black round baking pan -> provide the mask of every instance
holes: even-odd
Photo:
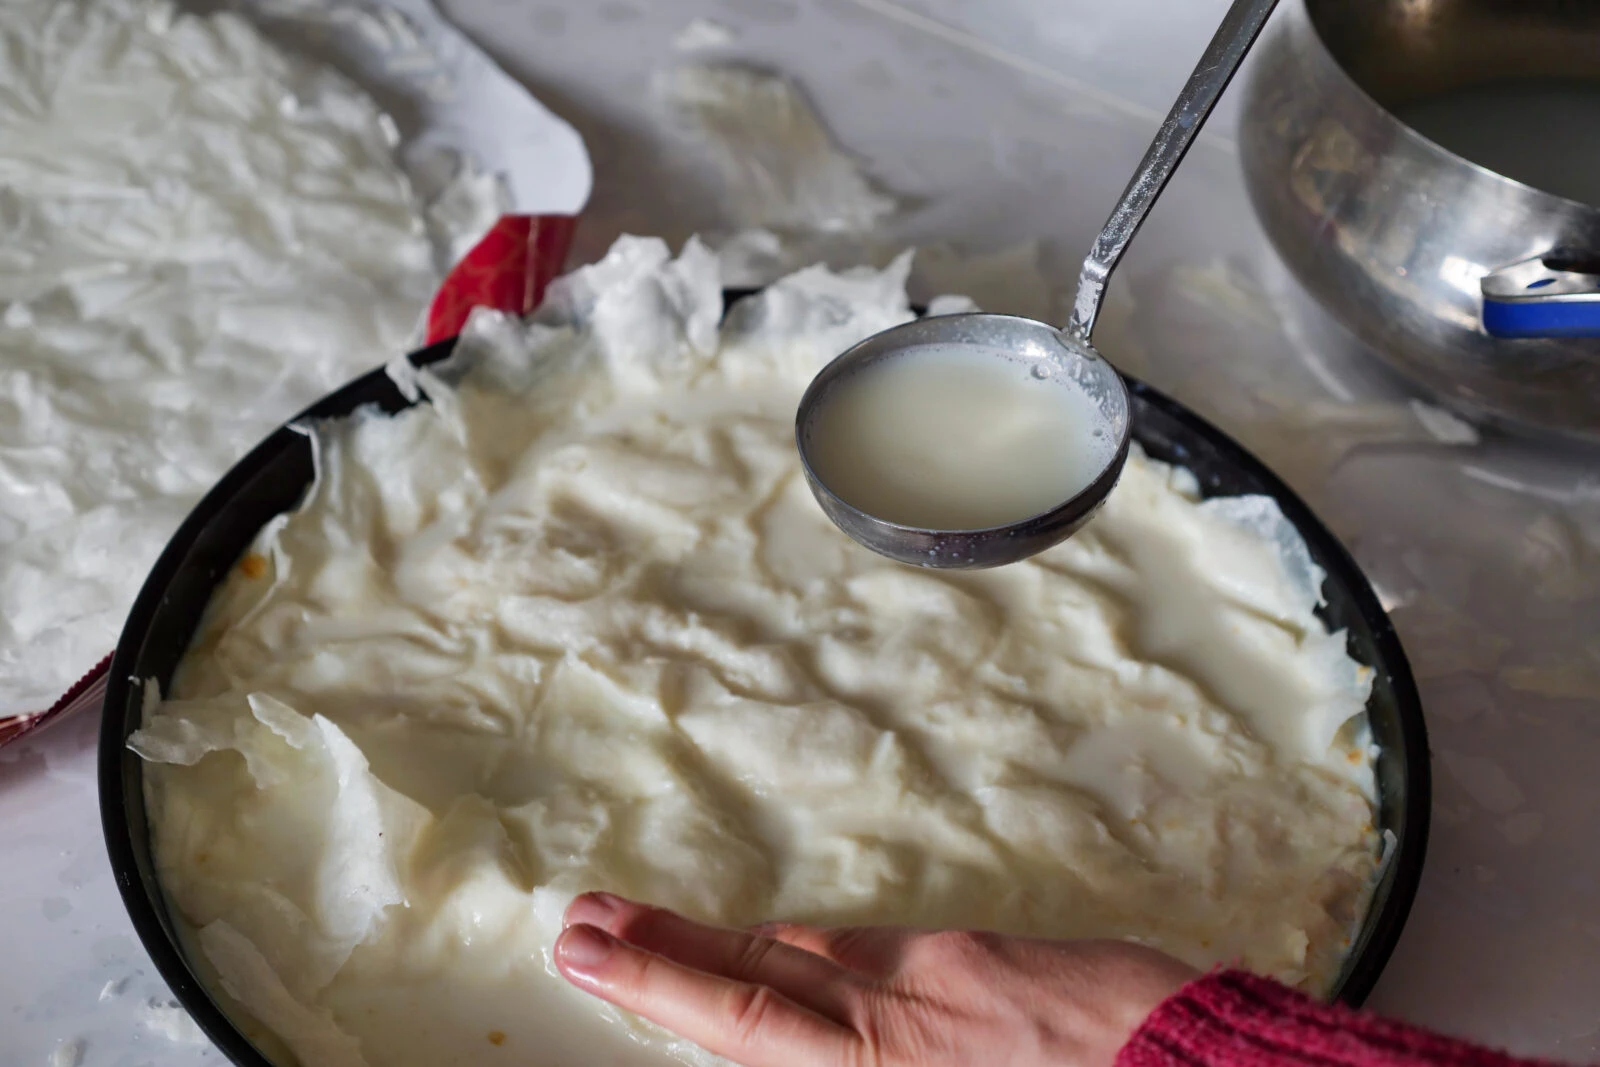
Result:
[[[239,1067],[273,1067],[203,987],[190,963],[157,881],[146,818],[142,761],[127,748],[127,738],[140,724],[145,679],[154,679],[166,690],[214,590],[270,519],[295,507],[313,478],[311,443],[292,423],[343,416],[369,404],[393,413],[412,405],[380,368],[327,396],[267,438],[225,475],[185,520],[156,563],[131,610],[110,668],[99,741],[99,781],[103,830],[117,884],[138,936],[176,997],[216,1045]],[[1131,379],[1134,438],[1153,458],[1191,470],[1207,497],[1257,494],[1272,497],[1305,539],[1315,563],[1325,571],[1323,622],[1347,633],[1350,655],[1375,670],[1367,713],[1377,746],[1378,826],[1394,835],[1392,847],[1333,992],[1341,1001],[1358,1006],[1369,994],[1395,946],[1413,901],[1424,863],[1432,782],[1424,723],[1417,690],[1399,639],[1366,578],[1340,543],[1286,485],[1237,443],[1175,401]],[[418,367],[445,359],[455,346],[452,339],[418,351],[409,358]],[[748,291],[730,291],[729,303]]]

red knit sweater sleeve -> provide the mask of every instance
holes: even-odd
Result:
[[[1523,1060],[1338,1005],[1321,1004],[1276,982],[1239,971],[1216,971],[1188,985],[1157,1008],[1120,1052],[1116,1067],[1534,1067],[1553,1067],[1546,1061]]]

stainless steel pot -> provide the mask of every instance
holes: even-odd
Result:
[[[1600,209],[1534,189],[1457,156],[1408,127],[1390,110],[1459,89],[1505,81],[1580,79],[1600,85],[1600,3],[1529,0],[1304,0],[1287,7],[1278,28],[1264,40],[1247,86],[1239,142],[1250,197],[1273,243],[1304,287],[1402,376],[1469,417],[1600,442]]]

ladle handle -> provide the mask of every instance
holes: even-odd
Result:
[[[1180,94],[1084,262],[1070,320],[1065,331],[1088,341],[1101,305],[1108,278],[1190,146],[1275,7],[1278,0],[1235,0]]]

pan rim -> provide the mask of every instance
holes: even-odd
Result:
[[[148,841],[148,824],[133,825],[144,814],[142,761],[127,748],[127,738],[138,725],[143,699],[139,671],[146,641],[176,578],[191,567],[190,556],[208,526],[234,504],[257,476],[307,438],[294,425],[343,416],[372,403],[391,413],[412,406],[381,366],[335,390],[275,430],[230,469],[193,509],[159,556],[132,607],[110,666],[98,743],[98,778],[102,829],[118,890],[138,936],[172,993],[235,1067],[276,1067],[230,1018],[194,972],[156,879]],[[1364,1003],[1394,951],[1417,894],[1426,853],[1431,805],[1431,768],[1420,696],[1401,642],[1368,579],[1345,547],[1293,490],[1243,446],[1183,405],[1142,382],[1124,375],[1134,407],[1146,406],[1213,450],[1221,461],[1276,501],[1369,632],[1377,663],[1371,664],[1391,691],[1400,749],[1397,753],[1402,795],[1396,805],[1395,845],[1368,899],[1368,909],[1331,996],[1352,1007]],[[411,353],[407,358],[417,368],[439,362],[453,353],[456,337]],[[727,306],[758,290],[727,290]],[[213,590],[225,572],[207,575]],[[1137,414],[1132,438],[1141,440]]]

